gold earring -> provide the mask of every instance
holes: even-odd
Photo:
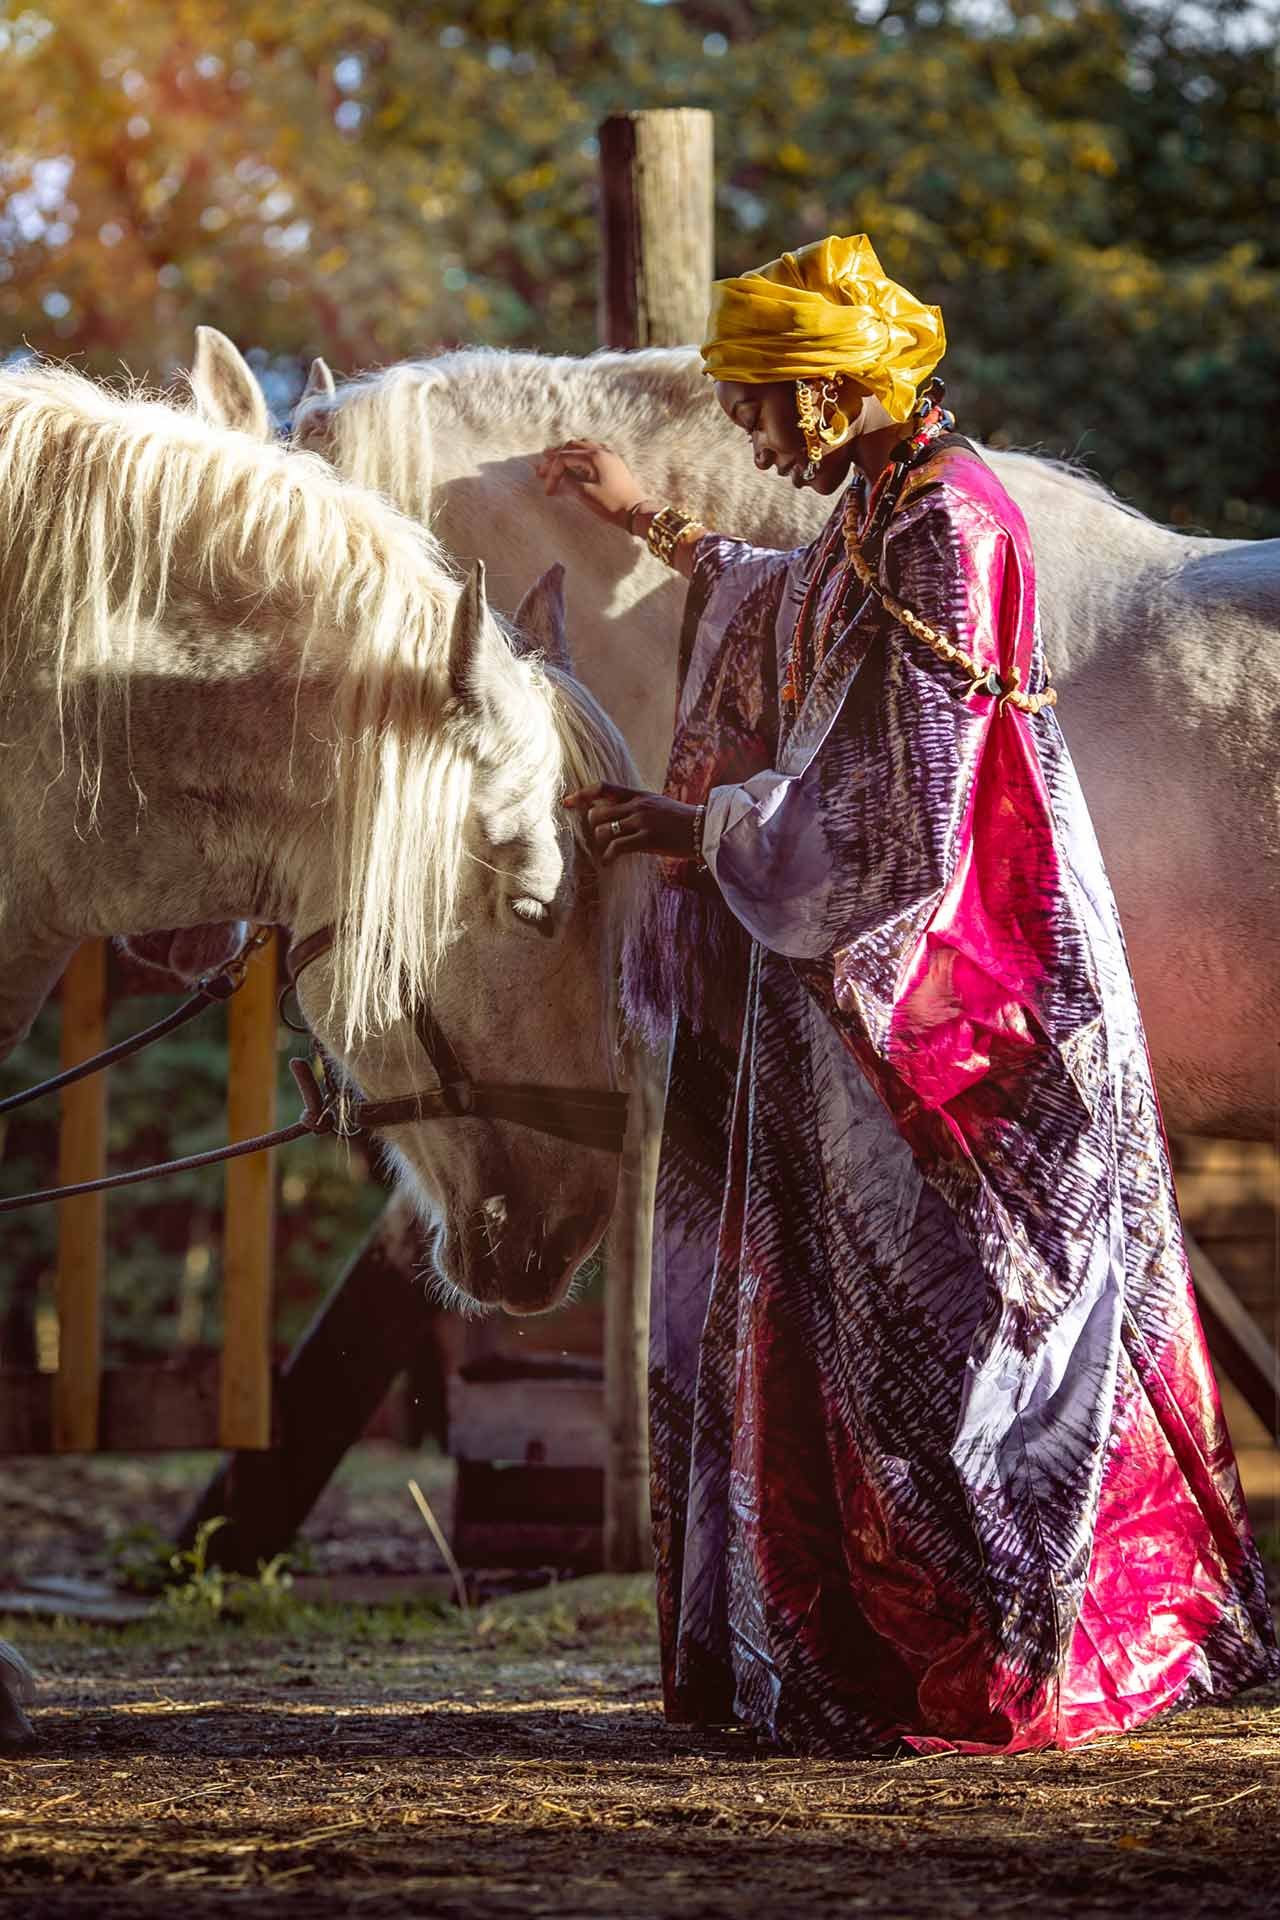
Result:
[[[827,453],[842,443],[847,433],[849,422],[840,405],[840,384],[837,376],[829,376],[819,382],[807,379],[798,380],[796,384],[796,406],[797,416],[813,473],[806,469],[805,478],[811,478]]]

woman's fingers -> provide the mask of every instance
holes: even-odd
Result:
[[[615,837],[609,837],[600,858],[601,865],[608,865],[626,854],[645,852],[651,850],[651,840],[647,828],[643,828],[638,831],[624,832]]]
[[[612,809],[592,808],[588,816],[594,842],[598,849],[605,849],[610,842],[625,833],[632,832],[645,825],[642,808],[629,805]]]
[[[543,479],[548,496],[557,494],[565,481],[580,486],[600,484],[596,466],[581,453],[572,454],[558,451],[548,457],[537,467],[537,476]]]
[[[601,782],[570,792],[563,797],[563,804],[569,808],[589,807],[598,802],[621,802],[645,797],[640,791],[619,785]]]

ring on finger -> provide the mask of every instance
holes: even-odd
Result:
[[[619,836],[622,831],[622,824],[620,820],[615,819],[609,823],[611,834],[615,837]]]

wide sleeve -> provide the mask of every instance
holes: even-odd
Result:
[[[906,631],[872,597],[853,595],[850,626],[827,656],[831,717],[815,747],[802,744],[774,767],[711,791],[704,831],[704,855],[727,904],[756,940],[780,954],[803,959],[828,957],[867,936],[903,956],[918,939],[956,869],[975,778],[998,707],[992,695],[968,692],[967,679]],[[885,584],[896,597],[972,655],[978,665],[1007,671],[1025,648],[1028,626],[1018,554],[1006,528],[943,483],[902,508],[881,562]]]
[[[698,542],[686,601],[679,657],[679,692],[666,790],[673,797],[699,803],[718,782],[742,778],[771,762],[777,748],[777,634],[787,583],[797,556],[708,533]]]

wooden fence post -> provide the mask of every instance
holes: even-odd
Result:
[[[271,1446],[271,1339],[272,1331],[275,1151],[230,1160],[226,1167],[223,1290],[223,1337],[219,1413],[220,1445],[234,1449],[257,1449]],[[276,1116],[277,938],[249,955],[245,982],[230,1002],[228,1037],[228,1133],[232,1142],[272,1130]]]
[[[603,236],[600,329],[603,345],[626,348],[698,344],[703,336],[714,269],[713,115],[703,109],[664,109],[617,115],[605,121],[599,131]]]
[[[59,1333],[58,1369],[54,1393],[53,1444],[56,1451],[94,1451],[98,1444],[102,1351],[102,1292],[105,1269],[105,1194],[99,1193],[64,1201],[59,1205],[56,1291]],[[106,1045],[106,945],[99,940],[79,947],[67,968],[61,989],[61,1064],[64,1069],[85,1059]],[[106,1170],[106,1075],[97,1075],[67,1087],[60,1096],[59,1183],[67,1185],[100,1177]]]
[[[603,260],[600,309],[601,344],[619,348],[684,345],[701,341],[714,269],[713,119],[703,110],[673,109],[613,116],[600,127]],[[660,1064],[637,1056],[617,1203],[605,1246],[605,1391],[607,1434],[604,1547],[605,1566],[612,1571],[634,1571],[651,1564],[648,1500],[647,1372],[648,1316],[654,1198],[663,1102]]]

